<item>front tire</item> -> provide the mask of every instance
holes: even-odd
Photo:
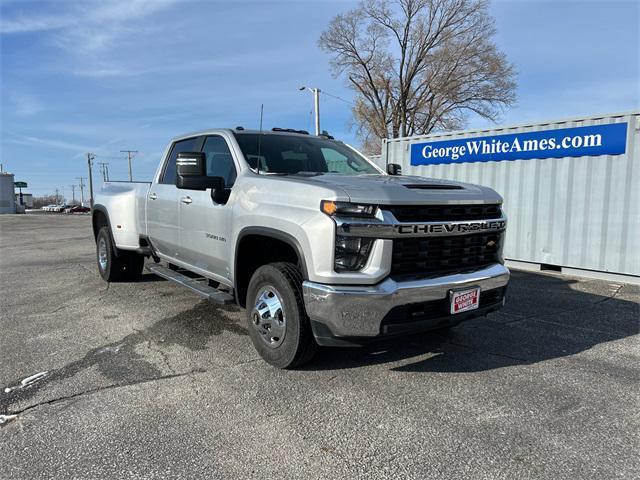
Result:
[[[277,368],[286,369],[298,367],[311,360],[318,348],[312,333],[309,319],[306,314],[302,294],[302,276],[297,266],[286,261],[262,266],[255,271],[249,283],[247,295],[247,315],[248,329],[255,348],[264,360]]]
[[[104,281],[108,282],[127,281],[136,280],[140,278],[144,264],[144,256],[133,252],[121,250],[117,250],[113,243],[110,233],[109,228],[105,226],[100,229],[96,238],[97,260],[99,272]]]

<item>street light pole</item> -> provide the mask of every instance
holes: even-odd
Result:
[[[320,135],[321,130],[320,129],[320,94],[321,90],[318,88],[314,88],[303,86],[299,88],[300,91],[307,90],[313,93],[314,97],[315,126],[315,135]]]

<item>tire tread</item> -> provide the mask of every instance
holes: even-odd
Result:
[[[310,361],[317,352],[318,346],[313,335],[304,304],[302,287],[303,279],[302,274],[298,266],[292,263],[286,262],[279,262],[270,264],[285,276],[292,287],[300,310],[303,314],[303,318],[300,325],[300,347],[297,354],[291,364],[288,368],[296,368]]]

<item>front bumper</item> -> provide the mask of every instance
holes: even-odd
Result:
[[[312,321],[316,338],[321,345],[340,345],[340,336],[345,339],[344,345],[350,344],[349,338],[366,339],[381,336],[389,332],[382,328],[385,317],[396,307],[433,301],[447,299],[451,289],[479,286],[482,292],[506,287],[510,275],[508,269],[500,264],[496,264],[473,272],[446,275],[441,277],[401,282],[389,278],[376,285],[371,286],[329,285],[306,281],[302,284],[306,311]],[[481,296],[480,309],[469,314],[454,318],[466,319],[470,316],[485,313],[489,310],[483,306]]]

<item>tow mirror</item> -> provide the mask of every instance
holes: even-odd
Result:
[[[387,164],[386,169],[388,174],[391,175],[402,175],[402,170],[401,165],[393,163],[389,163],[391,164]]]
[[[200,152],[181,152],[177,154],[176,163],[176,186],[181,189],[202,190],[206,189],[204,183],[206,179],[206,158],[204,153]]]
[[[200,190],[204,190],[217,187],[219,184],[218,180],[214,180],[215,177],[206,177],[206,158],[204,152],[180,152],[176,159],[176,186],[181,189]]]
[[[226,203],[226,199],[229,196],[225,190],[225,183],[224,178],[217,176],[206,176],[206,155],[202,152],[180,152],[176,159],[176,187],[180,189],[197,190],[203,191],[210,188],[212,200],[218,203]]]

